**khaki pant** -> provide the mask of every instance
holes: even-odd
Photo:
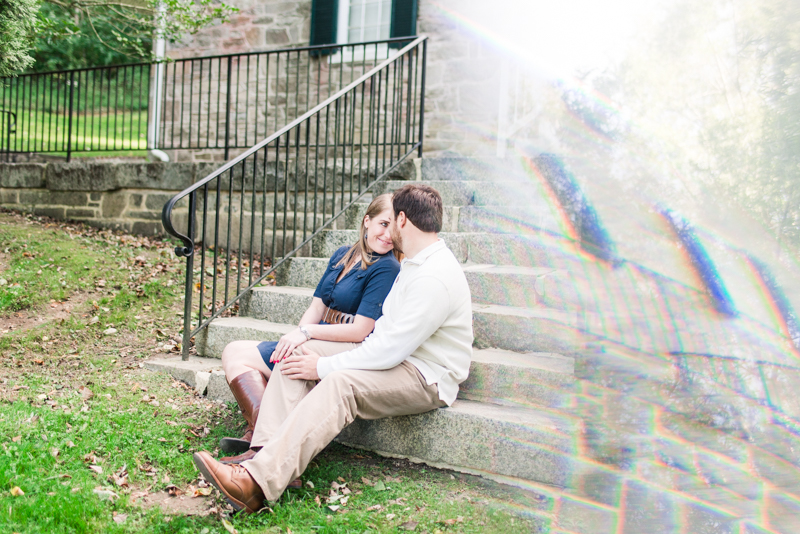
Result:
[[[439,399],[437,384],[428,385],[414,365],[406,361],[393,368],[381,371],[353,370],[335,371],[319,382],[288,379],[280,372],[281,364],[276,365],[266,388],[251,445],[263,447],[253,459],[242,463],[263,490],[268,501],[277,500],[290,482],[302,474],[311,460],[357,417],[364,419],[376,419],[393,416],[417,414],[447,405]],[[325,357],[355,348],[357,344],[311,340],[303,346]]]

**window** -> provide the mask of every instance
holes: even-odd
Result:
[[[392,0],[339,0],[337,43],[354,43],[389,39],[391,31],[391,22]]]
[[[416,36],[417,0],[312,0],[310,45],[355,43],[382,40],[395,37]],[[337,49],[317,51],[320,55],[333,54]],[[398,48],[397,44],[392,44],[389,48]]]

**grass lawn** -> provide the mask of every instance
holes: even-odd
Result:
[[[199,476],[191,460],[191,451],[208,450],[217,455],[218,438],[239,433],[243,422],[235,407],[212,403],[170,377],[144,370],[141,361],[171,349],[179,339],[183,263],[173,256],[170,243],[0,211],[0,533],[253,533],[448,532],[503,533],[536,531],[535,510],[543,507],[536,495],[501,487],[475,478],[390,459],[333,444],[317,457],[303,477],[305,488],[287,491],[276,505],[253,516],[232,515],[226,503]]]
[[[73,115],[71,148],[73,157],[146,156],[147,145],[147,110],[121,112],[115,115],[103,114],[83,114],[77,113]],[[17,117],[16,133],[10,137],[10,147],[15,151],[48,153],[54,155],[66,156],[68,117],[63,113],[56,114],[40,110],[34,113],[26,113]],[[2,139],[0,146],[5,147],[6,141]]]

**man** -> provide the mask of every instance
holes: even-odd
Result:
[[[260,411],[250,450],[228,465],[217,462],[206,452],[194,453],[195,464],[207,480],[216,486],[235,508],[255,512],[263,506],[264,500],[276,501],[290,482],[299,477],[313,458],[357,417],[369,419],[416,414],[453,404],[460,384],[468,377],[473,337],[470,292],[461,267],[452,253],[437,236],[442,224],[442,200],[436,189],[420,184],[409,184],[395,192],[393,199],[393,237],[395,244],[406,255],[394,285],[383,305],[383,315],[376,323],[373,333],[358,347],[346,351],[338,343],[310,340],[275,367],[261,403],[270,409]]]

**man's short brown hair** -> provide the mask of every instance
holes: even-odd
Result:
[[[395,217],[404,212],[408,220],[412,222],[418,229],[424,232],[433,232],[437,233],[441,231],[443,214],[442,199],[438,191],[432,187],[422,184],[408,184],[394,192],[392,201]]]

